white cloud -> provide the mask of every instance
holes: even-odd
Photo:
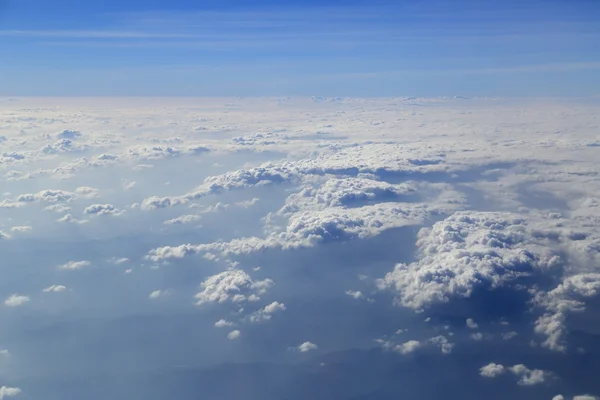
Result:
[[[577,395],[573,397],[573,400],[598,400],[598,398],[597,396],[587,395]]]
[[[411,353],[422,347],[422,343],[416,340],[410,340],[402,344],[396,345],[393,350],[401,354],[406,354]]]
[[[478,327],[478,325],[473,319],[469,318],[466,321],[466,326],[471,329],[477,329]]]
[[[75,218],[72,214],[66,214],[60,218],[55,221],[60,222],[79,224],[84,224],[89,222],[88,220]]]
[[[232,322],[228,321],[224,319],[221,319],[215,323],[214,326],[218,328],[234,326],[235,324]]]
[[[552,290],[547,293],[539,293],[535,300],[537,304],[547,309],[547,312],[536,321],[535,327],[535,331],[546,336],[546,340],[541,344],[550,349],[560,351],[566,350],[566,346],[563,343],[563,337],[565,333],[565,322],[569,313],[577,312],[581,312],[585,310],[585,299],[590,297],[597,296],[600,292],[600,273],[584,273],[571,276],[564,279],[562,283]]]
[[[518,382],[519,385],[528,386],[540,384],[547,380],[551,375],[549,372],[541,370],[536,369],[532,370],[521,364],[508,368],[509,371],[516,375],[520,378]]]
[[[494,363],[490,363],[490,364],[484,366],[480,368],[480,375],[484,377],[493,378],[502,374],[506,371],[506,370],[503,365],[498,364]]]
[[[353,291],[349,290],[345,292],[345,294],[357,300],[359,300],[365,298],[364,294],[360,291]]]
[[[17,395],[21,393],[21,389],[19,388],[13,387],[1,386],[0,389],[0,400],[1,400],[7,397],[12,397]]]
[[[169,291],[163,290],[155,290],[149,294],[149,298],[152,299],[157,299],[161,297],[164,297],[169,295]]]
[[[23,295],[13,294],[6,299],[5,298],[4,304],[9,307],[17,307],[22,305],[30,301],[30,300],[29,296]]]
[[[66,290],[67,289],[66,286],[62,285],[52,285],[43,289],[43,292],[61,292]]]
[[[85,208],[84,212],[87,214],[98,215],[120,215],[123,211],[117,209],[114,205],[108,204],[94,204]]]
[[[301,344],[296,348],[301,352],[304,353],[319,349],[317,348],[319,347],[315,344],[309,341],[307,341]]]
[[[76,270],[81,269],[85,267],[91,266],[91,262],[86,260],[82,260],[84,261],[70,261],[66,263],[59,266],[58,268],[64,270]]]
[[[15,226],[11,227],[11,231],[14,232],[20,233],[24,233],[28,232],[32,230],[32,227],[27,225],[23,225],[21,226]]]
[[[199,215],[190,214],[188,215],[183,215],[179,217],[164,221],[165,226],[166,225],[176,225],[187,224],[199,221],[202,217]]]
[[[547,269],[558,263],[559,258],[548,249],[536,246],[536,240],[532,231],[528,229],[527,223],[522,217],[507,213],[457,212],[444,220],[435,224],[431,229],[421,229],[417,243],[420,255],[419,261],[411,264],[399,264],[379,282],[380,289],[394,289],[397,293],[397,301],[400,305],[415,309],[420,309],[435,303],[446,303],[453,297],[468,298],[476,288],[484,286],[494,289],[508,284],[520,278],[530,276],[539,271]]]
[[[207,303],[223,303],[228,301],[239,302],[250,300],[250,296],[259,296],[265,294],[269,288],[273,285],[273,281],[269,279],[254,281],[248,274],[241,270],[237,269],[232,269],[209,277],[204,280],[201,285],[203,290],[195,295],[196,304],[201,305]]]
[[[258,322],[270,320],[273,314],[285,311],[287,309],[285,304],[275,301],[250,315],[250,321],[255,323]]]
[[[507,372],[509,372],[515,375],[519,378],[517,383],[522,386],[530,386],[543,383],[554,375],[550,372],[537,369],[530,369],[522,364],[515,365],[511,367],[505,367],[499,364],[491,363],[479,369],[480,371],[480,375],[485,377],[492,378],[496,377]]]
[[[231,340],[235,340],[240,338],[241,336],[241,332],[238,330],[234,330],[230,332],[229,332],[227,336],[228,339]]]

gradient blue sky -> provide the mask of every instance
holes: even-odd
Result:
[[[162,96],[301,95],[343,96],[438,96],[442,95],[485,96],[597,96],[600,91],[600,1],[560,0],[483,1],[479,0],[365,1],[274,1],[110,0],[99,2],[63,0],[0,0],[0,95],[21,96],[127,96],[150,95]]]

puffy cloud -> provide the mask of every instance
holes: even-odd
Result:
[[[15,307],[20,306],[30,301],[30,300],[29,296],[23,295],[13,294],[6,299],[5,298],[4,304],[9,307]]]
[[[261,309],[250,315],[250,321],[255,323],[258,322],[269,320],[271,319],[272,315],[286,310],[285,304],[275,301]]]
[[[442,353],[447,354],[451,353],[455,343],[451,343],[445,336],[441,335],[437,336],[429,339],[428,342],[435,345],[441,349]]]
[[[10,237],[12,236],[8,234],[0,230],[0,240],[4,240],[12,238]]]
[[[77,197],[76,193],[60,190],[49,189],[38,192],[34,194],[25,194],[19,195],[16,199],[17,202],[24,202],[24,203],[37,201],[51,203],[58,203],[69,202],[75,199]]]
[[[0,389],[0,400],[1,400],[8,397],[12,397],[17,395],[21,393],[21,389],[19,388],[13,387],[1,386]]]
[[[573,397],[573,400],[598,400],[598,397],[596,396],[589,395],[585,394],[587,395],[577,395]]]
[[[406,354],[411,353],[422,347],[422,343],[416,340],[410,340],[406,342],[398,345],[396,345],[393,349],[394,351],[399,353],[402,354]]]
[[[309,341],[306,341],[298,346],[297,349],[300,352],[304,353],[319,349],[317,348],[319,347],[315,344]]]
[[[478,328],[478,324],[471,318],[468,318],[466,321],[466,326],[471,329],[476,329]]]
[[[236,325],[232,322],[228,321],[224,319],[220,319],[219,321],[215,322],[214,326],[218,328],[228,327]]]
[[[504,373],[505,369],[503,365],[494,363],[490,363],[490,364],[484,366],[480,368],[480,375],[484,377],[493,378]]]
[[[431,229],[421,229],[417,243],[419,250],[419,261],[409,264],[399,264],[378,283],[381,289],[391,288],[397,292],[397,302],[403,306],[416,309],[420,309],[432,304],[448,302],[452,297],[470,297],[473,291],[480,287],[497,288],[523,277],[527,277],[558,264],[559,258],[546,248],[536,246],[536,240],[522,217],[507,213],[485,212],[457,212],[444,220],[436,223]]]
[[[81,269],[87,267],[91,265],[91,262],[86,260],[82,260],[84,261],[70,261],[66,263],[59,266],[58,268],[64,270],[76,270]]]
[[[499,364],[492,363],[480,368],[480,375],[485,377],[492,378],[496,377],[506,372],[509,372],[515,375],[519,378],[517,384],[524,386],[530,386],[543,383],[554,375],[550,372],[537,369],[530,369],[522,364],[518,364],[511,367],[505,367]]]
[[[66,290],[67,289],[66,286],[62,285],[52,285],[43,289],[43,292],[61,292]]]
[[[520,378],[518,382],[519,385],[529,386],[538,384],[542,383],[548,379],[551,375],[549,372],[541,370],[536,369],[532,370],[521,364],[508,368],[510,372],[516,375]]]
[[[360,291],[353,291],[349,290],[344,293],[351,297],[357,300],[359,300],[365,298],[364,294]]]
[[[293,249],[314,246],[318,244],[336,241],[363,239],[375,236],[388,229],[419,224],[429,213],[426,207],[403,204],[385,203],[350,209],[331,208],[315,212],[303,212],[291,216],[285,230],[272,232],[265,238],[250,237],[232,240],[228,242],[218,242],[197,245],[187,244],[173,247],[169,246],[154,249],[149,252],[148,258],[155,262],[166,261],[201,253],[218,253],[240,255],[263,251],[270,248]]]
[[[241,270],[237,269],[231,269],[206,278],[201,285],[203,290],[195,295],[196,304],[201,305],[207,303],[222,303],[230,301],[235,302],[240,302],[250,300],[257,300],[259,296],[265,294],[269,288],[273,285],[273,281],[269,279],[254,281],[248,274]]]
[[[560,351],[564,351],[566,347],[563,342],[566,329],[565,324],[568,313],[583,312],[585,309],[585,299],[596,296],[600,293],[600,273],[584,273],[567,277],[554,289],[546,293],[539,293],[534,300],[536,304],[545,308],[548,311],[538,319],[535,324],[535,331],[546,336],[546,340],[541,344],[550,349]]]
[[[240,338],[241,336],[241,332],[238,330],[234,330],[230,332],[229,332],[227,336],[228,339],[231,340],[235,340]]]
[[[114,205],[108,204],[94,204],[85,208],[84,213],[94,215],[116,215],[114,216],[120,215],[124,211],[117,209]]]

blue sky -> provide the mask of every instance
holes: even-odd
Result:
[[[202,1],[175,0],[79,2],[68,0],[0,0],[0,50],[3,56],[0,62],[0,95],[23,96],[152,96],[311,95],[334,96],[594,96],[600,94],[600,4],[596,1],[484,1],[467,0],[445,1]]]

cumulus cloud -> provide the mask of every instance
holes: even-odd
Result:
[[[462,298],[469,297],[476,288],[484,287],[492,289],[507,285],[519,278],[531,276],[537,272],[551,268],[560,263],[560,258],[547,248],[536,246],[536,239],[523,218],[512,214],[491,212],[457,212],[444,220],[435,224],[431,229],[421,229],[417,243],[420,260],[410,264],[399,264],[379,282],[380,289],[391,289],[397,291],[397,303],[408,308],[420,309],[432,304],[449,302],[452,297]]]
[[[13,294],[6,299],[5,298],[4,304],[9,307],[17,307],[25,304],[30,301],[30,300],[29,296],[23,295]]]
[[[317,348],[319,347],[315,344],[309,341],[306,341],[299,345],[297,348],[298,351],[304,353],[319,349]]]
[[[416,340],[410,340],[406,342],[395,346],[393,350],[401,354],[408,354],[413,352],[422,347],[422,343]]]
[[[478,324],[471,318],[468,318],[466,321],[466,326],[471,329],[476,329],[478,328]]]
[[[270,320],[272,316],[277,313],[282,312],[286,310],[285,304],[275,301],[250,315],[250,322],[258,322]]]
[[[12,397],[17,395],[21,393],[21,389],[19,388],[13,387],[1,386],[0,389],[0,400],[1,400],[8,397]]]
[[[230,301],[235,303],[246,301],[256,301],[275,283],[269,279],[255,281],[244,271],[237,269],[231,269],[206,278],[201,284],[203,290],[195,295],[196,303],[198,305],[209,303],[224,303]]]
[[[480,375],[484,377],[493,378],[502,374],[506,371],[503,365],[498,364],[494,363],[490,363],[490,364],[484,366],[480,368]]]
[[[76,270],[81,269],[87,267],[91,265],[91,262],[86,260],[82,260],[84,261],[70,261],[66,263],[59,266],[58,268],[64,270]]]
[[[565,323],[569,313],[583,312],[585,309],[585,299],[596,296],[600,293],[600,273],[584,273],[566,277],[563,282],[554,289],[546,293],[539,293],[535,300],[537,304],[545,308],[548,311],[536,321],[535,328],[536,332],[546,336],[546,338],[542,345],[553,350],[563,351],[567,348],[563,342],[566,328]]]
[[[108,204],[94,204],[85,208],[84,213],[94,215],[120,215],[123,211],[117,209],[114,205]]]
[[[489,378],[493,378],[503,374],[506,372],[510,372],[519,378],[517,384],[524,386],[529,386],[541,384],[553,376],[550,372],[537,369],[530,369],[522,364],[518,364],[511,367],[505,367],[499,364],[492,363],[480,368],[480,375]]]
[[[224,319],[221,319],[215,323],[214,326],[218,328],[228,327],[236,325],[232,322],[228,321]]]
[[[229,332],[227,336],[228,339],[231,340],[235,340],[240,338],[241,336],[241,332],[238,330],[234,330],[230,332]]]

